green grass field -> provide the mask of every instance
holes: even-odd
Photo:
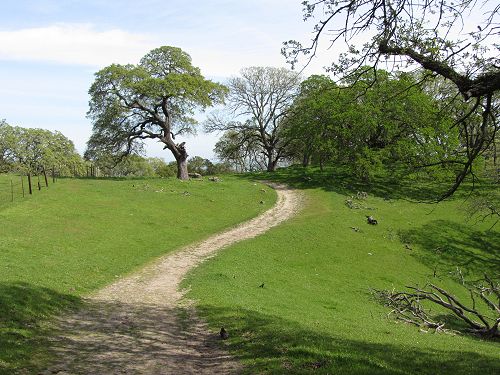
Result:
[[[196,300],[202,316],[207,319],[214,331],[224,326],[231,336],[224,344],[247,365],[247,373],[286,374],[500,374],[500,347],[498,342],[490,342],[466,335],[455,336],[423,332],[417,327],[395,322],[387,318],[388,310],[372,297],[369,289],[404,289],[405,285],[422,285],[431,281],[451,290],[463,299],[468,297],[450,276],[458,267],[470,278],[480,275],[484,271],[498,278],[500,267],[500,232],[488,229],[492,223],[473,224],[466,221],[463,210],[463,196],[435,205],[412,202],[426,196],[433,187],[413,182],[407,185],[374,184],[370,186],[360,185],[337,173],[334,177],[300,168],[277,172],[274,178],[296,186],[306,195],[305,209],[295,218],[257,238],[234,245],[193,271],[183,285],[192,287],[189,297]],[[360,190],[368,191],[369,199],[357,202],[366,208],[352,210],[345,205],[346,198]],[[365,215],[373,215],[380,223],[376,226],[367,225]]]
[[[19,193],[12,204],[9,194],[0,196],[0,287],[0,373],[9,374],[20,368],[32,369],[47,360],[46,338],[50,333],[50,318],[66,309],[77,307],[81,297],[144,265],[161,255],[255,216],[274,204],[276,194],[260,192],[262,185],[232,177],[224,177],[221,182],[195,180],[184,182],[174,179],[124,180],[62,179],[23,199]],[[9,187],[12,176],[0,175],[0,187]]]

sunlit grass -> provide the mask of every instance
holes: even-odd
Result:
[[[308,171],[305,179],[295,175],[296,170],[278,172],[275,178],[299,187],[307,199],[305,208],[297,217],[257,238],[232,246],[194,271],[184,283],[191,286],[189,297],[197,300],[201,313],[216,331],[223,325],[229,332],[228,349],[244,361],[248,373],[383,374],[491,374],[500,372],[500,348],[497,342],[487,342],[465,335],[455,336],[422,332],[416,327],[397,323],[387,318],[388,311],[370,295],[370,289],[402,289],[407,285],[424,284],[431,281],[453,291],[464,299],[468,297],[450,275],[459,266],[468,277],[480,276],[483,270],[498,277],[500,254],[500,236],[497,230],[487,231],[489,223],[474,225],[465,221],[461,198],[435,205],[410,202],[411,197],[423,195],[416,183],[409,189],[371,186],[356,185],[340,178],[327,178],[325,174]],[[354,200],[362,209],[349,209],[344,201],[359,190],[368,190],[368,200]],[[375,217],[379,224],[375,226],[367,225],[366,214]]]
[[[250,218],[272,206],[276,196],[271,192],[261,193],[262,185],[232,177],[223,177],[220,182],[194,180],[185,182],[174,179],[122,180],[62,179],[33,195],[0,204],[0,373],[10,374],[16,369],[42,362],[47,358],[42,349],[47,332],[46,321],[64,308],[70,308],[78,305],[79,298],[135,270],[158,257],[182,246],[203,239],[211,234]],[[1,181],[10,184],[10,176],[0,176]]]

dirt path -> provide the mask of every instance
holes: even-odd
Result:
[[[257,236],[294,215],[299,209],[301,198],[299,193],[281,186],[272,186],[277,190],[278,200],[275,206],[259,216],[234,228],[213,236],[202,242],[181,249],[160,259],[148,267],[105,288],[86,300],[85,307],[69,317],[59,318],[59,332],[52,345],[59,362],[41,374],[230,374],[237,373],[240,368],[239,364],[220,348],[217,335],[209,331],[196,316],[193,307],[180,305],[183,292],[179,290],[179,285],[187,272],[222,248],[239,241]]]

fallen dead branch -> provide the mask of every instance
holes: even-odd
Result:
[[[422,288],[415,286],[407,286],[408,291],[373,290],[373,293],[383,304],[391,309],[388,316],[393,316],[398,320],[424,328],[433,329],[437,332],[459,333],[459,331],[447,327],[445,322],[439,320],[434,316],[430,314],[429,304],[423,304],[424,301],[440,306],[452,313],[455,317],[465,323],[466,331],[487,339],[500,339],[499,327],[500,323],[500,283],[485,275],[484,279],[469,283],[462,281],[462,286],[467,289],[470,296],[469,304],[464,303],[448,291],[434,284],[429,284]]]

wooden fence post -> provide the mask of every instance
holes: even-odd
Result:
[[[12,177],[10,181],[11,183],[11,202],[14,202],[14,189]]]
[[[29,190],[29,194],[32,195],[32,188],[31,177],[30,173],[27,174],[28,180]]]
[[[46,171],[44,167],[43,171],[45,182],[46,187],[48,187],[48,181]]]

